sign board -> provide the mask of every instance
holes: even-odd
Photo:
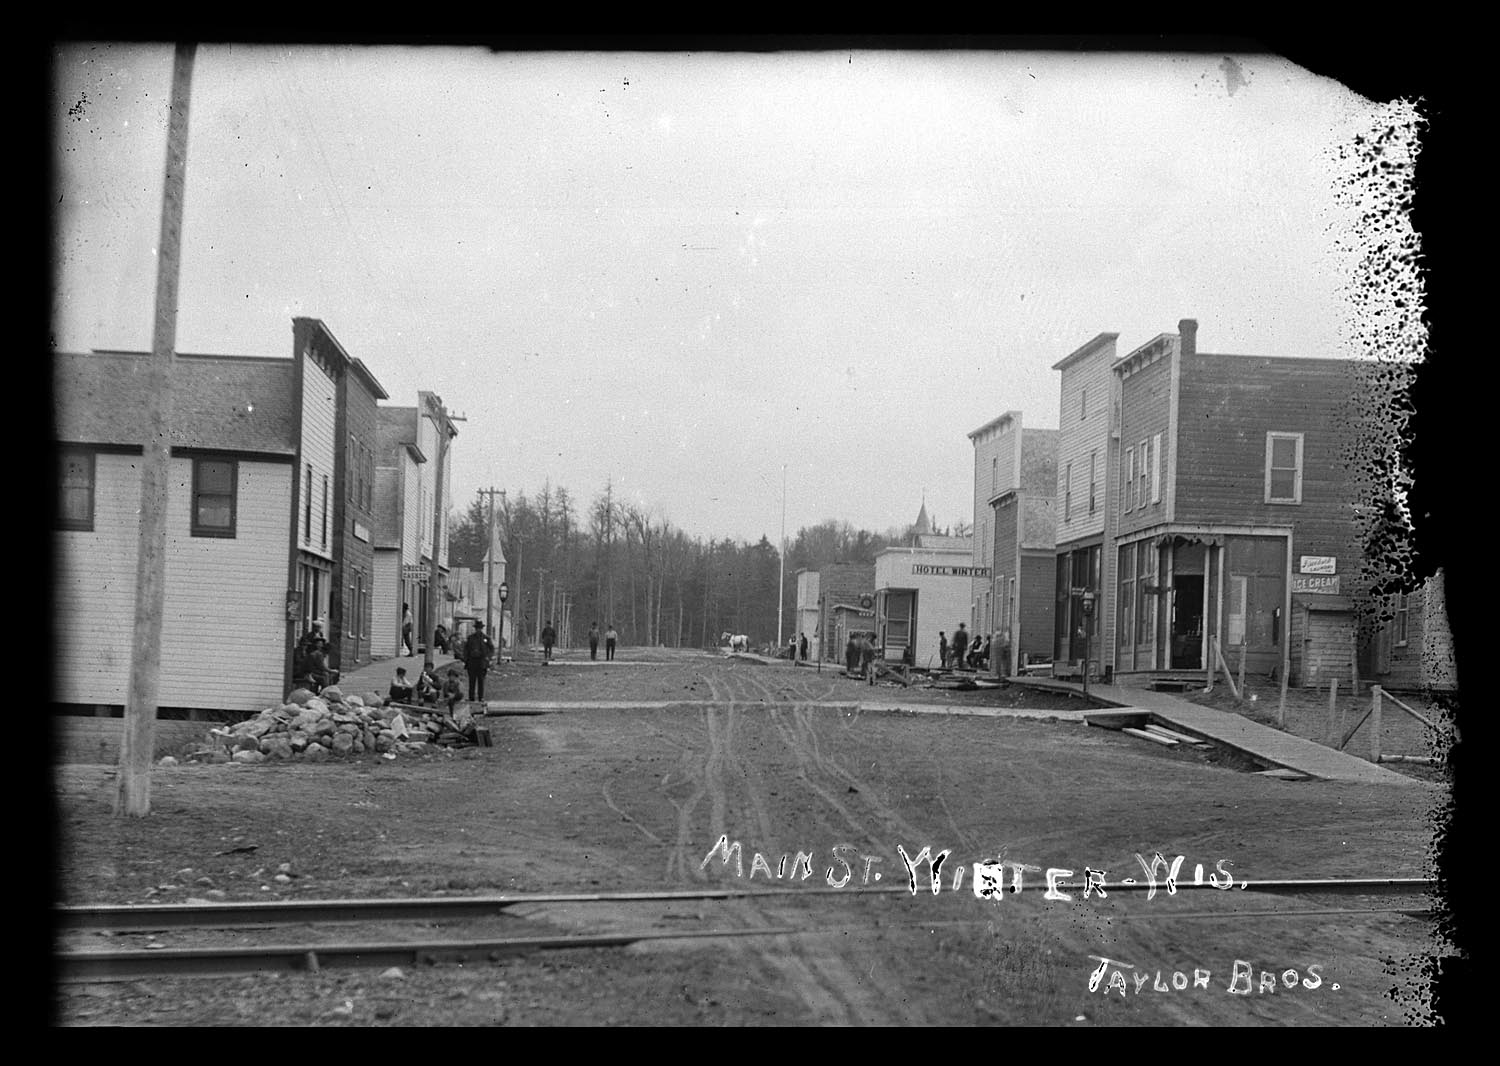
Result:
[[[912,564],[912,574],[920,576],[945,576],[975,578],[987,578],[991,576],[991,571],[989,567],[953,566],[923,564]]]
[[[356,520],[353,524],[353,534],[356,539],[366,543],[370,542],[371,536],[369,528],[362,523]]]
[[[1300,574],[1336,574],[1337,562],[1336,557],[1317,556],[1304,555],[1300,557],[1299,570]]]
[[[422,566],[404,565],[402,569],[403,580],[426,584],[429,574],[428,568]]]
[[[1323,594],[1336,595],[1340,593],[1340,576],[1335,574],[1297,574],[1292,576],[1292,592],[1306,594]]]

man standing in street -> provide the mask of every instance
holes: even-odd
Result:
[[[464,660],[469,679],[469,700],[483,702],[485,697],[485,678],[494,648],[491,640],[484,632],[484,623],[475,621],[474,631],[467,640],[464,647]]]
[[[600,637],[600,632],[597,622],[593,622],[589,630],[588,635],[590,658],[592,660],[597,660],[597,654]]]
[[[617,642],[617,633],[612,624],[607,626],[605,635],[606,649],[606,661],[614,661]]]
[[[552,625],[552,621],[548,620],[541,633],[541,640],[543,645],[544,655],[544,662],[550,661],[553,647],[556,642],[556,632]]]
[[[967,667],[966,658],[969,640],[969,635],[964,623],[960,622],[953,637],[952,648],[952,656],[955,669],[962,669]]]

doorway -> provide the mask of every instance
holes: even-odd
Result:
[[[1173,576],[1171,620],[1171,669],[1202,669],[1203,603],[1204,579],[1203,574],[1186,574],[1178,573]]]

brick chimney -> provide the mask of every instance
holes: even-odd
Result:
[[[1184,319],[1179,321],[1180,351],[1184,358],[1191,358],[1197,354],[1196,336],[1199,323],[1194,319]]]

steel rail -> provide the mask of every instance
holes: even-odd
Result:
[[[57,906],[54,912],[59,928],[84,930],[143,931],[177,928],[210,928],[348,922],[438,920],[498,916],[517,906],[641,902],[715,901],[763,897],[811,896],[912,895],[907,885],[832,887],[768,886],[764,888],[509,895],[421,898],[304,900],[159,904],[90,905]],[[1175,884],[1176,891],[1210,889],[1219,892],[1245,891],[1278,895],[1429,893],[1437,887],[1434,879],[1367,879],[1268,880],[1236,883],[1230,890],[1207,883]],[[1103,884],[1104,891],[1173,893],[1163,884],[1121,882]],[[1057,886],[1069,894],[1084,894],[1084,883],[1068,882]],[[1040,883],[1017,894],[1007,889],[1007,897],[1045,894]],[[927,896],[929,890],[919,885],[917,895]]]
[[[318,972],[325,968],[374,967],[446,963],[493,962],[506,956],[546,950],[628,946],[644,940],[696,939],[782,935],[799,932],[791,927],[708,931],[647,931],[634,933],[415,942],[393,942],[200,948],[170,948],[112,951],[70,951],[53,954],[56,979],[67,982],[134,979],[155,976],[219,976],[277,971]]]
[[[812,928],[777,927],[762,929],[655,931],[539,937],[433,941],[197,948],[162,948],[110,951],[68,951],[55,954],[57,979],[64,982],[123,980],[162,976],[226,976],[235,974],[296,971],[315,973],[327,968],[378,967],[496,962],[505,957],[539,951],[590,948],[616,948],[650,940],[698,940],[788,935],[801,936],[847,934],[851,929],[826,927]],[[1188,912],[1139,913],[1107,916],[1112,920],[1256,919],[1349,916],[1427,917],[1431,910],[1395,909],[1304,909],[1276,911]],[[907,929],[988,925],[987,919],[951,919],[905,924]]]

